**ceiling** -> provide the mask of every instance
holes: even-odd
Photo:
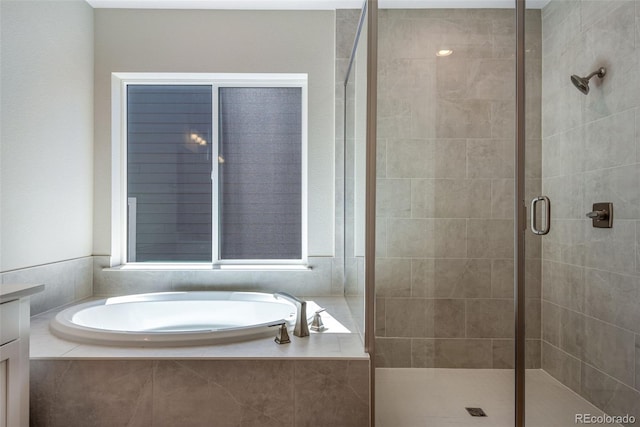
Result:
[[[324,10],[361,8],[362,0],[86,0],[94,8],[181,9],[234,9],[257,10]],[[461,8],[514,8],[516,0],[379,0],[379,8],[386,9]],[[527,8],[536,9],[544,7],[550,0],[527,0]]]

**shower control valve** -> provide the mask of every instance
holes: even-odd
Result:
[[[612,228],[613,216],[613,204],[608,202],[603,202],[601,203],[594,203],[593,206],[592,211],[587,213],[586,216],[592,220],[593,227],[600,228]]]

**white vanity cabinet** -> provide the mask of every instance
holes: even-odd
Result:
[[[30,295],[44,290],[44,285],[24,285],[2,284],[0,288],[0,427],[27,427],[29,423],[29,334],[30,312]]]

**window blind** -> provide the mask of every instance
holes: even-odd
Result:
[[[212,96],[211,85],[129,85],[127,91],[127,184],[128,198],[136,198],[137,212],[135,223],[128,223],[129,230],[135,230],[135,236],[128,234],[129,238],[135,238],[135,254],[129,253],[129,262],[133,259],[138,262],[161,261],[212,261],[212,194],[211,171]]]
[[[301,220],[302,182],[301,121],[302,93],[301,88],[275,87],[232,87],[219,89],[219,177],[220,259],[302,259],[302,227]]]

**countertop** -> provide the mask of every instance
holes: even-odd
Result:
[[[44,284],[0,284],[0,303],[1,303],[32,295],[44,290]]]

